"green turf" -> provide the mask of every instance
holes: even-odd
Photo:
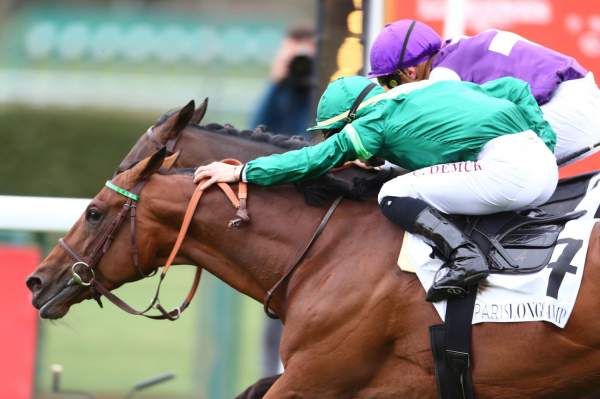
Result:
[[[102,311],[94,302],[88,301],[74,306],[65,318],[55,322],[41,321],[38,354],[38,391],[42,394],[48,393],[50,388],[50,364],[61,364],[64,368],[62,385],[66,389],[85,390],[106,395],[122,394],[136,382],[166,371],[174,372],[177,376],[175,380],[153,389],[147,393],[171,398],[214,397],[211,392],[231,396],[256,380],[260,366],[259,347],[259,336],[262,322],[260,307],[209,276],[203,276],[199,294],[192,305],[178,322],[156,321],[128,315],[105,301],[105,307]],[[182,267],[169,272],[162,298],[163,303],[172,306],[178,304],[187,291],[192,278],[192,269]],[[220,306],[215,301],[214,291],[220,291],[233,300],[234,307],[238,308],[234,331],[229,331],[234,341],[228,342],[219,337],[215,338],[216,324],[221,324],[218,319],[229,317],[213,308]],[[121,287],[117,292],[136,306],[141,307],[150,298],[156,279],[150,279]],[[238,349],[227,358],[222,358],[227,352],[224,344]],[[210,380],[221,381],[223,385],[215,386],[210,384]]]
[[[65,318],[57,322],[40,321],[41,338],[39,352],[40,360],[39,365],[40,389],[47,390],[49,386],[49,368],[51,364],[61,364],[64,368],[63,384],[65,388],[85,390],[96,392],[122,392],[139,380],[170,370],[178,375],[176,379],[156,388],[154,392],[164,392],[184,396],[192,396],[195,341],[194,332],[198,317],[198,307],[194,304],[186,311],[181,319],[175,323],[154,321],[128,315],[105,301],[105,309],[101,310],[94,302],[90,301],[74,306]],[[179,270],[170,272],[163,295],[165,304],[174,305],[180,298],[175,299],[176,294],[184,295],[192,275],[190,270]],[[117,292],[136,306],[141,307],[151,296],[156,279],[150,279],[122,287]]]

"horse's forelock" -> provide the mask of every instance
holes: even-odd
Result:
[[[153,126],[156,127],[158,127],[165,123],[169,118],[179,111],[178,109],[171,109],[159,117],[158,119]]]

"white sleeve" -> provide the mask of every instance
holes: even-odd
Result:
[[[454,70],[444,67],[436,67],[430,72],[429,79],[433,81],[448,80],[461,81],[460,77]]]

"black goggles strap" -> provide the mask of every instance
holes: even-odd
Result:
[[[399,61],[397,69],[401,68],[403,63],[405,54],[409,40],[411,34],[416,24],[416,20],[413,20],[408,29],[406,35],[404,39]]]
[[[362,90],[354,101],[345,120],[347,123],[351,123],[355,119],[357,110],[364,98],[368,95],[371,90],[378,85],[375,83],[371,83]]]

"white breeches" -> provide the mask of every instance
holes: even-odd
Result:
[[[554,155],[537,135],[531,131],[512,134],[508,134],[489,141],[483,148],[476,161],[468,161],[436,165],[417,170],[393,179],[384,184],[379,193],[379,202],[384,196],[410,197],[422,200],[437,209],[448,214],[480,215],[519,209],[544,203],[554,192],[558,179],[558,170]]]
[[[541,106],[545,118],[557,135],[557,144],[554,151],[557,159],[571,154],[583,148],[600,142],[600,90],[595,82],[593,73],[589,72],[584,78],[566,81],[560,84],[549,102]]]

